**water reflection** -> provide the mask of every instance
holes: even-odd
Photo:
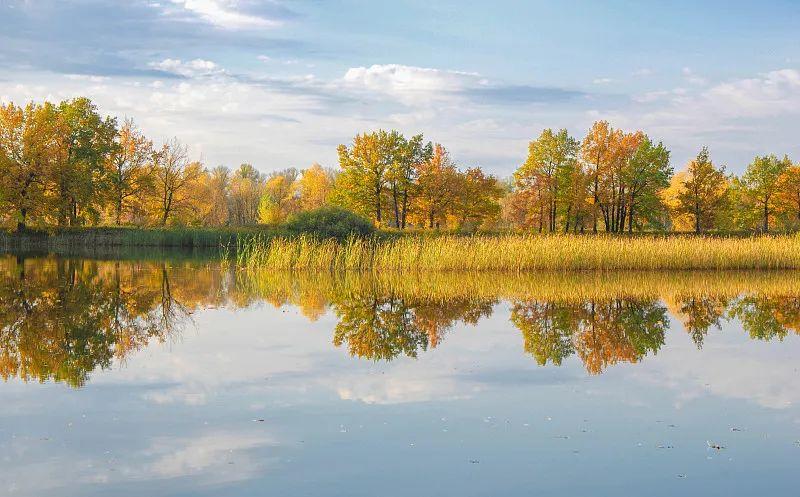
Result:
[[[27,381],[58,381],[77,387],[86,383],[92,370],[109,368],[150,343],[174,340],[191,321],[194,311],[223,306],[236,309],[261,304],[298,307],[309,320],[317,320],[329,310],[336,319],[331,342],[354,357],[384,362],[401,356],[414,357],[445,342],[447,334],[458,324],[475,324],[491,315],[498,305],[509,305],[512,325],[520,331],[522,348],[541,366],[562,364],[568,357],[579,357],[588,373],[597,374],[618,363],[636,363],[661,350],[672,319],[680,324],[700,349],[709,330],[720,329],[725,320],[738,320],[753,340],[780,340],[800,330],[800,285],[793,273],[690,273],[486,275],[440,274],[433,275],[295,274],[264,272],[241,272],[216,262],[141,262],[4,256],[0,260],[0,372],[4,379],[17,378]]]

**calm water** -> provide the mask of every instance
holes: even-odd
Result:
[[[794,273],[506,275],[299,275],[237,272],[210,262],[162,261],[108,261],[0,256],[0,434],[0,494],[31,496],[203,496],[586,495],[797,495],[797,463],[800,458],[800,282]]]

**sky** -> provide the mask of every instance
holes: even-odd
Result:
[[[565,128],[581,139],[593,121],[603,119],[624,130],[640,129],[669,148],[676,171],[707,145],[714,161],[740,174],[755,155],[774,153],[800,159],[800,1],[539,1],[396,0],[391,2],[336,0],[0,0],[0,102],[59,100],[80,96],[92,97],[102,113],[132,120],[157,143],[175,136],[190,146],[193,156],[211,166],[250,163],[263,172],[318,163],[336,167],[336,145],[350,142],[356,133],[382,128],[425,134],[427,139],[444,144],[461,167],[480,166],[499,176],[509,176],[525,159],[528,143],[546,128]]]

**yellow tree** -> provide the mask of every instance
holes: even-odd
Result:
[[[605,121],[597,121],[591,127],[581,146],[581,156],[587,167],[587,172],[590,178],[590,195],[592,226],[593,232],[597,233],[599,214],[606,209],[604,202],[604,193],[602,189],[605,185],[607,177],[617,158],[623,134],[619,131],[614,129]]]
[[[495,176],[487,175],[479,168],[469,168],[464,173],[459,175],[459,185],[453,207],[453,213],[459,226],[464,226],[470,224],[477,227],[497,218],[501,211],[499,200],[503,192]]]
[[[161,149],[153,154],[153,173],[154,186],[153,190],[154,212],[158,224],[165,226],[179,210],[185,207],[189,198],[189,189],[192,183],[202,170],[195,167],[190,168],[188,157],[188,148],[174,138],[162,145]]]
[[[149,186],[151,175],[152,143],[135,126],[132,120],[127,119],[119,131],[109,154],[106,159],[107,194],[110,201],[115,224],[120,225],[126,213],[130,208],[130,202],[144,189]]]
[[[800,165],[793,165],[786,168],[781,175],[777,184],[777,197],[778,209],[787,217],[787,225],[795,227],[800,226]]]
[[[422,224],[427,224],[429,228],[437,227],[443,222],[453,203],[457,197],[460,179],[459,174],[446,149],[440,144],[435,144],[431,158],[419,165],[418,180],[418,191],[415,201],[415,211]]]
[[[543,230],[544,221],[547,220],[548,230],[552,232],[556,230],[559,213],[559,209],[563,207],[570,212],[572,206],[567,207],[567,202],[570,198],[570,182],[578,165],[577,160],[580,145],[574,138],[570,137],[566,129],[562,129],[556,132],[550,129],[545,129],[536,140],[530,141],[528,157],[525,162],[514,174],[517,189],[534,191],[535,195],[530,196],[538,200],[537,205],[539,212],[539,231]],[[565,216],[570,217],[568,211]]]
[[[297,181],[297,189],[299,193],[299,199],[301,210],[311,210],[319,208],[326,204],[333,187],[333,174],[325,170],[321,165],[314,163],[313,165],[302,171],[300,178]]]
[[[724,173],[724,167],[716,168],[709,157],[708,149],[704,147],[695,159],[688,164],[685,178],[681,185],[681,190],[677,196],[677,203],[678,211],[689,215],[692,220],[695,232],[699,233],[714,227],[715,223],[725,206],[729,184],[728,179]]]
[[[53,121],[46,117],[53,112],[47,109],[52,108],[51,104],[37,105],[29,102],[25,109],[11,103],[0,106],[0,204],[9,212],[9,217],[15,221],[18,230],[25,230],[32,219],[38,219],[46,212],[45,197],[49,175],[58,147],[58,139]]]
[[[339,164],[342,171],[338,178],[334,197],[335,203],[359,213],[370,216],[380,225],[383,219],[383,208],[382,199],[393,160],[392,154],[399,135],[395,132],[388,132],[383,129],[375,132],[356,135],[350,146],[342,145],[338,146]]]
[[[246,225],[255,224],[258,220],[258,210],[260,199],[263,193],[263,179],[260,173],[250,164],[244,163],[233,174],[230,184],[230,197],[229,211],[232,224],[237,225]]]

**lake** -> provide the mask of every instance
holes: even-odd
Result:
[[[792,272],[459,274],[327,274],[237,270],[212,259],[175,258],[99,260],[46,256],[0,255],[0,458],[0,493],[18,496],[255,496],[543,495],[547,496],[796,495],[800,436],[800,278]]]

